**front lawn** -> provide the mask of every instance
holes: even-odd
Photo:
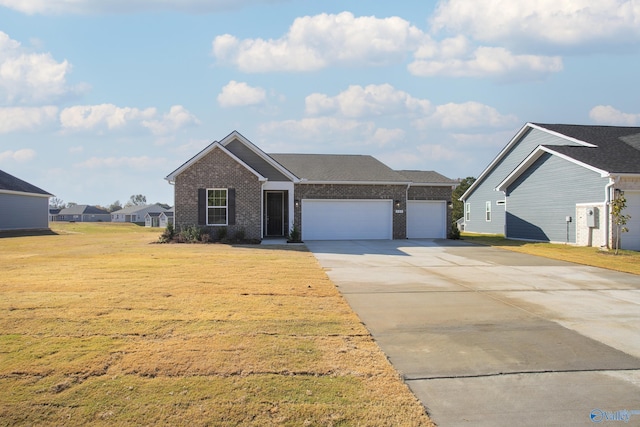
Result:
[[[154,244],[162,230],[119,224],[51,224],[57,235],[0,238],[0,421],[1,425],[188,425],[192,426],[269,425],[429,426],[432,422],[310,253],[299,247],[233,246],[214,244]]]
[[[640,275],[640,252],[635,251],[621,250],[616,256],[613,251],[603,251],[598,248],[546,243],[529,242],[509,240],[499,235],[484,235],[462,232],[461,239],[466,241],[539,256],[566,261]]]

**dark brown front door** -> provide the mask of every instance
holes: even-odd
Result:
[[[266,192],[266,236],[284,236],[284,196],[283,192]]]

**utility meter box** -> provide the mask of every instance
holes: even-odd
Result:
[[[590,229],[596,227],[596,208],[592,206],[590,206],[586,208],[586,219],[587,225]]]

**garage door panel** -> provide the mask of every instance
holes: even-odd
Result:
[[[446,232],[447,228],[446,219],[446,202],[442,201],[407,201],[407,238],[446,238]]]
[[[302,200],[302,239],[307,240],[325,240],[392,239],[392,200],[348,200]]]
[[[627,208],[621,213],[631,216],[626,226],[629,231],[621,234],[621,248],[626,249],[640,251],[640,191],[631,191],[627,190],[624,194],[627,204],[626,202]]]

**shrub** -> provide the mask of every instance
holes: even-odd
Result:
[[[182,242],[191,243],[203,242],[205,234],[207,236],[206,241],[208,241],[208,235],[205,229],[194,225],[195,226],[187,226],[179,233],[179,237],[178,241]]]
[[[300,232],[295,224],[289,233],[288,238],[289,243],[290,242],[301,242],[301,236]]]
[[[172,224],[170,223],[169,223],[160,237],[159,240],[162,243],[168,243],[174,240],[175,236],[175,230]]]
[[[451,226],[449,238],[455,240],[461,239],[460,238],[460,231],[456,223],[454,221]]]

